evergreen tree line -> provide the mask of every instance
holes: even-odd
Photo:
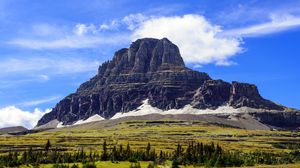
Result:
[[[105,140],[102,146],[102,153],[91,150],[85,150],[82,148],[75,152],[63,152],[56,148],[52,147],[50,141],[48,140],[43,150],[35,150],[31,148],[23,152],[10,152],[4,155],[0,155],[0,167],[16,167],[22,165],[31,165],[38,168],[40,164],[54,164],[53,168],[64,168],[69,167],[64,165],[64,163],[74,163],[72,168],[78,167],[75,163],[82,163],[85,168],[95,168],[95,161],[109,161],[114,162],[125,161],[129,161],[133,163],[130,167],[140,167],[138,161],[151,161],[156,164],[163,165],[166,160],[171,160],[173,168],[179,167],[179,165],[193,165],[210,167],[247,166],[258,164],[275,164],[292,163],[300,161],[300,153],[298,150],[288,153],[283,153],[277,154],[265,152],[257,152],[247,153],[226,151],[220,146],[213,143],[209,144],[197,143],[190,143],[185,149],[182,145],[178,144],[176,148],[173,152],[157,151],[156,152],[149,142],[145,149],[132,150],[128,143],[125,147],[122,145],[108,145]]]
[[[253,166],[259,164],[263,164],[272,165],[294,163],[300,161],[300,150],[295,150],[291,152],[275,153],[265,152],[259,151],[246,153],[240,152],[234,152],[226,151],[220,146],[213,143],[209,144],[197,143],[198,144],[190,143],[185,150],[178,144],[175,152],[172,156],[174,168],[179,166],[176,165],[190,165],[210,167],[232,167],[249,166]]]

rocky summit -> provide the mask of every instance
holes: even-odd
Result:
[[[230,106],[234,108],[248,107],[254,109],[283,111],[285,108],[261,97],[256,86],[249,84],[236,82],[228,83],[221,80],[214,80],[210,78],[208,74],[192,70],[186,67],[177,46],[165,38],[161,39],[144,38],[137,40],[131,44],[129,48],[122,49],[116,52],[112,60],[105,62],[99,67],[97,75],[88,81],[82,84],[75,93],[69,95],[59,102],[51,112],[44,115],[38,122],[38,126],[44,125],[54,120],[61,122],[65,125],[70,125],[80,120],[84,120],[96,114],[108,120],[117,113],[121,112],[125,113],[137,109],[147,99],[150,105],[162,110],[179,109],[189,105],[197,109],[209,109],[214,110],[222,106]]]

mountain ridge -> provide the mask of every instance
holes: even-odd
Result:
[[[5,134],[16,134],[22,132],[29,130],[28,129],[22,126],[10,126],[12,127],[8,127],[0,128],[0,135]]]
[[[161,39],[145,38],[137,40],[131,44],[129,48],[124,48],[116,52],[111,61],[104,62],[99,68],[97,75],[81,85],[75,93],[71,94],[59,102],[51,112],[44,115],[38,122],[37,126],[43,125],[54,120],[58,120],[64,125],[70,125],[80,120],[84,120],[96,114],[106,119],[109,119],[119,112],[124,113],[134,110],[141,106],[143,101],[148,99],[151,106],[164,110],[175,109],[180,109],[189,104],[194,108],[201,109],[217,109],[218,107],[227,105],[235,108],[248,107],[258,109],[284,111],[285,107],[274,103],[261,97],[256,86],[251,84],[235,82],[230,83],[219,80],[212,80],[207,73],[194,71],[186,67],[180,53],[178,47],[166,38]]]

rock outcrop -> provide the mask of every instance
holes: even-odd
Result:
[[[290,112],[269,112],[251,113],[251,114],[254,118],[260,122],[270,126],[271,128],[280,129],[292,129],[290,130],[299,129],[300,127],[300,112],[298,111],[292,111]]]
[[[97,114],[104,118],[109,119],[119,112],[127,112],[135,109],[141,105],[143,100],[148,99],[150,104],[155,107],[165,110],[182,108],[186,105],[190,104],[195,108],[204,109],[206,108],[215,109],[220,106],[228,105],[236,108],[243,107],[247,107],[271,110],[282,110],[285,108],[261,97],[255,85],[235,82],[229,83],[219,80],[213,80],[205,73],[192,70],[186,67],[177,46],[165,38],[160,40],[156,39],[146,38],[133,42],[129,48],[122,49],[116,52],[112,60],[104,63],[99,67],[97,75],[80,86],[76,93],[71,94],[59,102],[51,112],[44,115],[38,122],[38,126],[43,125],[53,120],[57,120],[63,123],[64,125],[71,124],[79,120],[86,119],[93,115]]]

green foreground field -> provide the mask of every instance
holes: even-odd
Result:
[[[101,152],[103,142],[106,140],[110,146],[123,144],[125,146],[129,143],[132,149],[144,149],[150,141],[152,147],[157,151],[163,150],[171,152],[175,150],[178,143],[185,146],[192,142],[196,142],[209,143],[213,142],[220,145],[226,150],[235,151],[248,152],[263,151],[275,153],[285,152],[289,152],[296,149],[300,149],[300,132],[290,131],[253,130],[247,130],[229,127],[221,125],[217,125],[200,122],[176,121],[166,121],[162,122],[150,121],[129,121],[113,125],[97,125],[97,123],[92,123],[76,127],[63,128],[52,130],[21,136],[0,136],[0,154],[4,154],[13,151],[21,151],[26,150],[30,147],[37,149],[44,148],[45,143],[48,139],[51,141],[52,147],[56,147],[64,151],[70,152],[74,152],[83,148],[87,150],[97,151]],[[115,164],[108,162],[97,162],[97,167],[118,167],[123,168],[131,166],[129,162],[122,162]],[[300,167],[299,163],[290,165],[274,166],[272,167]],[[143,168],[147,166],[148,162],[141,162]]]
[[[109,161],[104,161],[100,162],[96,162],[96,166],[100,168],[129,168],[131,164],[130,162],[125,162],[113,163]],[[149,163],[150,162],[140,162],[142,168],[147,168],[147,167]],[[46,165],[40,165],[41,168],[52,168],[53,164],[48,164]],[[20,168],[30,168],[33,166],[23,166]],[[77,163],[78,166],[82,167],[82,164],[81,163]],[[74,164],[67,164],[65,165],[71,166]],[[170,165],[170,163],[166,165],[166,166]]]
[[[109,161],[105,161],[101,162],[96,162],[96,164],[97,168],[129,168],[131,164],[130,162],[125,162],[113,163]],[[300,164],[286,164],[282,165],[258,165],[254,167],[265,168],[299,168],[300,166]],[[141,168],[147,168],[149,164],[149,162],[140,162],[141,164]],[[162,165],[158,167],[160,168],[166,168],[171,167],[171,162],[169,162],[165,164],[167,165]],[[53,164],[49,164],[45,165],[41,165],[40,167],[43,168],[52,168]],[[182,168],[196,168],[193,166],[179,166]],[[32,166],[22,166],[19,168],[32,168]],[[72,166],[74,164],[69,164],[69,166]],[[79,163],[78,164],[79,166],[83,166]],[[203,168],[201,167],[195,167],[198,168]],[[243,168],[247,168],[249,167],[245,167]]]

